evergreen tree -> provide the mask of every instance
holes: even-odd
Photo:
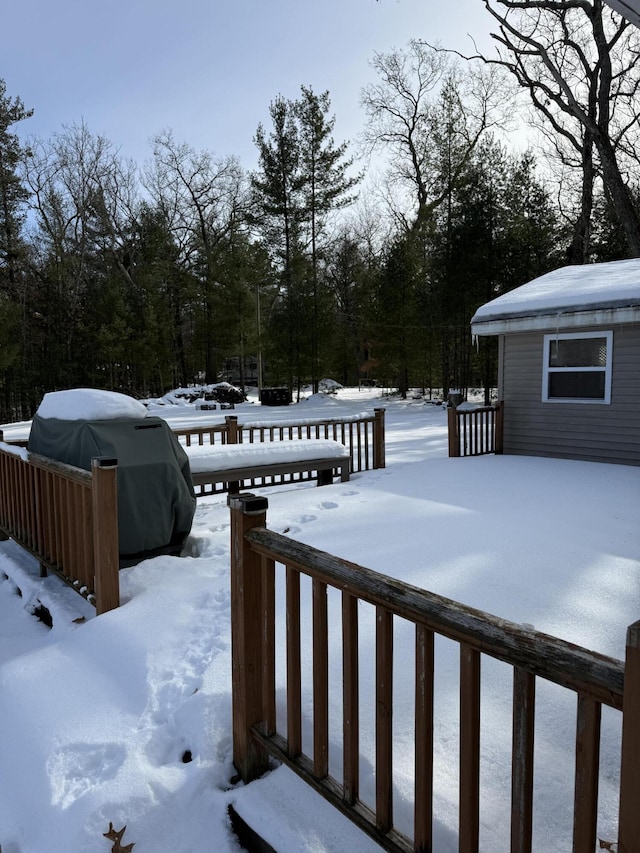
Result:
[[[332,358],[329,363],[332,376],[345,385],[358,385],[365,360],[365,343],[368,324],[368,307],[372,283],[367,274],[366,264],[361,247],[355,237],[345,229],[334,245],[327,265],[327,278],[333,299],[334,308],[332,314],[333,324],[333,332],[330,338]]]
[[[303,183],[304,213],[308,229],[311,255],[312,299],[311,347],[312,385],[315,394],[318,390],[320,359],[319,349],[320,341],[320,306],[319,283],[322,249],[321,240],[328,215],[353,201],[349,194],[359,182],[360,177],[349,177],[347,173],[354,161],[346,158],[347,142],[336,147],[332,134],[336,118],[328,118],[330,103],[329,92],[317,96],[309,87],[301,86],[301,98],[294,105],[299,125],[300,163]]]
[[[416,251],[416,242],[409,236],[397,239],[389,247],[384,256],[375,297],[376,322],[374,330],[378,356],[381,362],[385,384],[391,384],[398,388],[401,395],[405,399],[414,377],[412,371],[417,361],[416,357],[418,304],[416,298],[417,284],[421,271],[421,263]]]
[[[18,273],[21,258],[24,254],[24,245],[21,239],[21,230],[24,219],[25,204],[28,198],[28,193],[18,173],[19,166],[26,152],[22,148],[16,135],[8,131],[13,125],[32,116],[33,110],[26,110],[20,98],[11,99],[6,93],[6,85],[4,80],[0,79],[0,286],[3,292],[16,296]]]
[[[433,235],[430,256],[430,269],[439,320],[443,387],[450,384],[465,390],[472,384],[484,386],[486,403],[495,378],[496,358],[495,341],[483,342],[480,357],[472,345],[469,322],[478,307],[489,300],[542,274],[557,264],[557,220],[547,192],[535,176],[533,157],[529,154],[515,159],[493,140],[487,140],[480,147],[466,174],[464,183],[458,186]]]
[[[287,382],[292,389],[295,377],[298,388],[305,377],[311,376],[313,387],[317,391],[321,367],[329,357],[321,354],[329,327],[330,291],[326,285],[325,272],[328,248],[325,237],[329,216],[349,203],[351,191],[359,181],[359,176],[349,177],[348,171],[353,162],[346,158],[347,144],[336,146],[332,136],[335,119],[328,117],[330,106],[329,92],[317,95],[309,88],[302,86],[300,97],[296,102],[279,97],[269,106],[273,129],[268,137],[262,125],[258,127],[255,140],[259,153],[260,170],[252,176],[254,199],[254,221],[280,273],[280,301],[275,305],[271,316],[275,343],[279,341],[280,358],[276,355],[275,362],[287,367]]]
[[[25,372],[28,342],[25,322],[26,310],[26,246],[22,237],[25,209],[28,194],[19,174],[19,167],[26,154],[17,137],[10,129],[19,122],[30,117],[34,112],[25,108],[20,98],[11,98],[7,95],[5,81],[0,78],[0,343],[0,386],[2,393],[0,411],[5,419],[20,417],[23,413],[21,406],[28,387]],[[22,353],[21,364],[18,359]]]
[[[280,363],[284,369],[289,388],[293,390],[295,374],[299,388],[303,353],[306,348],[306,338],[303,334],[305,264],[304,260],[303,229],[305,213],[302,191],[304,180],[301,170],[299,132],[294,108],[291,102],[280,96],[270,104],[269,112],[272,122],[272,131],[267,135],[263,126],[259,124],[255,138],[259,156],[259,171],[251,175],[254,205],[252,218],[269,250],[280,276],[280,300],[274,307],[272,317],[280,331]]]

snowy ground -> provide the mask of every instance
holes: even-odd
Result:
[[[53,579],[38,580],[33,561],[11,542],[0,543],[0,843],[3,853],[108,853],[112,843],[102,836],[110,826],[128,826],[121,844],[135,842],[135,853],[223,853],[240,849],[228,825],[229,802],[280,852],[317,851],[364,853],[379,849],[283,767],[250,786],[232,785],[230,684],[229,519],[224,497],[200,500],[184,558],[157,558],[121,572],[123,607],[96,619],[87,603]],[[268,526],[299,540],[473,606],[622,659],[626,626],[640,618],[640,487],[637,468],[507,456],[448,460],[444,410],[423,402],[380,399],[378,391],[345,391],[278,410],[246,404],[234,411],[242,420],[337,414],[387,405],[387,469],[354,475],[350,483],[269,490]],[[537,683],[535,851],[570,850],[575,700],[556,687]],[[505,666],[483,658],[481,852],[509,850],[510,673]],[[440,853],[457,850],[457,647],[444,640],[436,645],[435,849]],[[400,621],[395,625],[395,817],[400,829],[410,830],[412,767],[411,739],[413,640],[409,627]],[[373,802],[373,617],[363,605],[361,617],[361,795]],[[620,714],[603,708],[599,837],[615,839]],[[330,676],[337,695],[331,706],[331,771],[341,778],[339,636],[330,648]],[[219,414],[165,406],[161,413],[175,425],[210,422]],[[28,614],[37,597],[53,612],[52,630]],[[5,426],[5,436],[27,435],[28,425]],[[309,717],[305,714],[305,746],[309,752]],[[309,683],[305,676],[305,712],[310,706]]]

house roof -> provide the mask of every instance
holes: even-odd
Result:
[[[640,0],[607,0],[607,4],[612,8],[621,14],[629,21],[637,26],[640,26]]]
[[[606,263],[566,266],[543,275],[487,303],[478,309],[471,321],[472,333],[482,335],[499,334],[537,329],[574,328],[611,323],[640,323],[640,258]]]

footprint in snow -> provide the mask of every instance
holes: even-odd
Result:
[[[125,750],[123,746],[113,743],[87,745],[83,744],[70,745],[52,754],[48,760],[46,769],[50,780],[53,804],[64,809],[72,805],[77,799],[100,783],[114,778],[125,760]]]
[[[325,501],[321,503],[321,508],[324,509],[334,509],[338,508],[339,505],[335,502],[331,501]]]

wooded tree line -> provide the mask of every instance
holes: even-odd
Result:
[[[166,130],[155,137],[149,161],[140,169],[120,157],[115,146],[82,124],[61,130],[50,139],[20,144],[14,127],[31,113],[0,81],[0,421],[30,417],[46,390],[83,386],[120,390],[141,397],[197,382],[244,381],[243,364],[262,353],[266,384],[285,384],[293,391],[328,376],[349,385],[367,377],[399,390],[483,386],[494,384],[496,354],[486,341],[478,354],[470,337],[469,320],[480,304],[556,266],[640,255],[636,181],[637,139],[638,40],[636,32],[598,0],[484,1],[497,22],[498,55],[463,64],[441,49],[418,42],[372,59],[377,81],[362,91],[364,149],[387,164],[376,186],[359,171],[346,144],[335,143],[329,93],[318,94],[304,85],[294,100],[278,96],[269,107],[270,124],[256,129],[258,167],[248,174],[236,159],[196,150]],[[528,92],[547,144],[547,153],[516,153],[506,143],[514,106],[512,81]],[[234,376],[227,376],[228,359],[234,359]]]

